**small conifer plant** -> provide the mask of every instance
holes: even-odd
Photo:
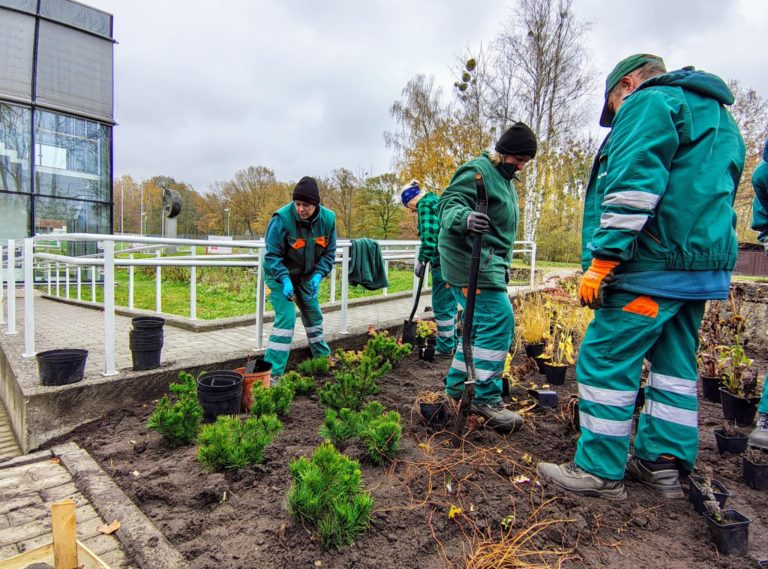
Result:
[[[199,447],[197,457],[204,467],[210,471],[233,470],[240,469],[246,466],[263,462],[264,458],[263,451],[271,442],[276,434],[282,430],[282,424],[275,415],[265,415],[258,417],[250,417],[244,421],[236,416],[223,415],[218,417],[215,423],[203,426],[198,437]]]
[[[197,398],[196,381],[191,374],[181,371],[178,377],[178,383],[171,383],[169,389],[176,394],[176,401],[172,403],[170,398],[166,395],[159,400],[154,411],[148,420],[147,427],[158,432],[174,447],[191,444],[196,440],[199,431],[203,412]]]

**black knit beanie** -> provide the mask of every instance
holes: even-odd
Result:
[[[505,155],[515,155],[535,157],[537,149],[537,143],[535,134],[527,125],[521,122],[517,122],[502,135],[496,144],[495,149],[498,153]]]
[[[318,186],[316,180],[310,176],[306,176],[301,178],[295,187],[293,192],[292,199],[301,201],[313,205],[320,205],[320,196]]]

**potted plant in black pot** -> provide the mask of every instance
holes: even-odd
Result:
[[[697,363],[702,385],[702,394],[705,399],[714,403],[721,403],[720,389],[722,382],[720,374],[720,350],[722,345],[730,343],[724,339],[727,331],[720,317],[720,305],[719,301],[712,301],[699,329],[699,344],[697,352]]]
[[[434,361],[434,356],[437,337],[437,326],[435,322],[431,320],[422,320],[418,321],[416,328],[416,342],[419,352],[419,358],[429,362]]]
[[[435,429],[443,429],[446,425],[449,418],[449,410],[445,393],[441,391],[425,391],[419,393],[416,400],[419,414],[426,425]]]
[[[537,293],[526,296],[516,314],[516,322],[521,331],[521,337],[525,346],[526,355],[530,358],[535,358],[543,353],[545,346],[545,338],[550,326],[550,314],[541,295]]]
[[[546,346],[544,354],[548,358],[541,363],[548,383],[552,385],[563,385],[568,364],[574,364],[574,357],[573,334],[566,317],[563,313],[563,309],[554,309],[551,329],[546,338]]]
[[[714,433],[717,445],[718,451],[722,454],[726,452],[733,454],[739,454],[745,451],[747,447],[748,435],[736,429],[735,426],[727,421],[724,421],[722,429],[714,429]]]
[[[705,511],[703,515],[710,529],[712,540],[720,554],[729,555],[746,556],[748,552],[749,525],[752,521],[733,509],[722,510],[716,500],[706,500],[704,503]]]
[[[759,449],[751,447],[742,455],[744,481],[751,487],[758,490],[768,489],[768,453]]]
[[[690,480],[689,499],[697,513],[702,514],[705,512],[704,501],[716,501],[720,508],[724,507],[730,492],[718,481],[713,479],[711,467],[706,468],[704,476],[690,476]]]

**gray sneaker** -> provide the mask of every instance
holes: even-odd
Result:
[[[623,481],[606,480],[586,472],[572,462],[560,465],[552,463],[540,462],[536,468],[540,476],[545,482],[551,482],[560,488],[581,496],[599,497],[615,501],[625,500],[627,496]]]
[[[626,462],[626,475],[632,479],[648,486],[659,496],[669,500],[674,499],[680,499],[684,498],[684,494],[680,482],[679,472],[674,462],[661,460],[656,462],[645,461],[631,455]]]
[[[520,428],[523,423],[523,418],[518,414],[506,408],[503,402],[491,404],[484,404],[473,402],[472,407],[473,412],[480,415],[485,418],[488,426],[505,431],[514,431]]]
[[[760,413],[758,419],[757,427],[752,432],[749,436],[748,443],[750,446],[759,448],[764,450],[768,450],[768,413]]]

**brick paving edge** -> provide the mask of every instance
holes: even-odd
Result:
[[[52,448],[53,455],[58,458],[70,473],[77,488],[85,495],[102,518],[108,523],[114,520],[120,520],[121,526],[115,534],[135,563],[142,569],[187,569],[189,565],[182,555],[174,548],[152,522],[123,492],[86,451],[74,443],[67,443]]]

